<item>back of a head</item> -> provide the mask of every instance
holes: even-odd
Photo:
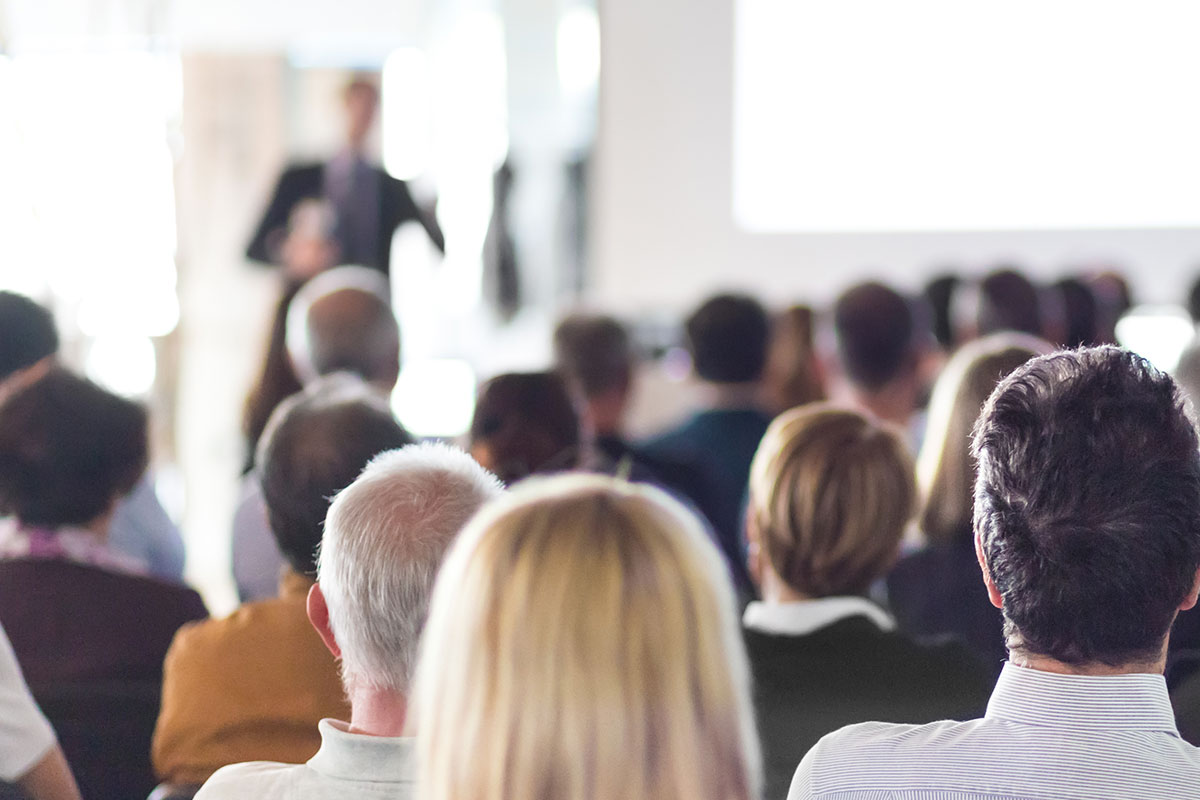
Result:
[[[735,613],[735,600],[720,557],[693,516],[662,492],[601,477],[574,475],[528,481],[474,520],[453,549],[437,582],[418,673],[415,702],[421,796],[428,799],[523,800],[527,798],[657,800],[746,800],[757,795],[757,745],[749,702],[747,667]]]
[[[558,374],[549,372],[507,373],[485,382],[480,390],[469,434],[471,453],[508,485],[533,473],[558,471],[575,467],[579,463],[581,438],[580,420],[564,381]]]
[[[556,367],[566,380],[575,386],[582,396],[589,399],[614,391],[624,391],[629,385],[634,363],[634,357],[628,332],[622,324],[613,317],[596,315],[574,314],[564,318],[557,326],[554,335],[554,350]]]
[[[0,514],[12,514],[24,524],[53,528],[89,523],[111,510],[113,501],[132,490],[148,464],[147,412],[143,406],[110,393],[96,385],[61,368],[55,368],[32,383],[16,391],[0,408]]]
[[[316,555],[330,498],[350,484],[377,453],[410,444],[413,440],[395,419],[384,398],[354,376],[339,374],[318,380],[304,391],[283,402],[273,414],[261,440],[257,460],[270,527],[290,568],[301,574],[315,575]]]
[[[1136,354],[1110,347],[1056,353],[1029,361],[1000,383],[986,405],[975,430],[973,448],[978,464],[974,525],[991,576],[1002,597],[1010,650],[1048,657],[1072,665],[1155,663],[1178,607],[1192,588],[1200,561],[1200,454],[1196,436],[1174,382]]]
[[[0,382],[13,374],[57,353],[59,341],[53,317],[48,310],[26,296],[8,291],[0,291]]]
[[[1052,348],[1046,342],[1024,334],[1001,333],[970,342],[958,350],[945,366],[934,387],[925,435],[917,464],[918,481],[925,497],[919,519],[920,530],[930,542],[945,543],[964,536],[971,537],[974,498],[975,468],[970,453],[970,436],[984,404],[1000,380],[1030,359],[1050,352]]]
[[[976,329],[979,336],[1006,331],[1021,332],[1036,336],[1043,336],[1043,327],[1038,290],[1029,279],[1015,269],[1005,268],[992,272],[981,281],[978,288],[978,308]]]
[[[1092,289],[1081,279],[1068,277],[1057,281],[1052,288],[1057,292],[1061,302],[1064,320],[1062,345],[1067,348],[1088,347],[1098,344],[1099,314],[1097,299]]]
[[[913,310],[908,300],[889,287],[877,282],[868,282],[852,287],[839,297],[833,308],[833,326],[841,369],[851,383],[868,391],[877,391],[896,378],[915,368],[917,361],[918,337]]]
[[[710,298],[688,317],[685,324],[686,336],[696,374],[703,380],[715,383],[747,383],[760,380],[765,366],[770,328],[769,317],[761,304],[751,296],[735,294],[722,294]]]
[[[399,328],[390,306],[387,280],[377,271],[363,267],[347,266],[320,273],[302,287],[290,304],[287,321],[287,348],[297,374],[305,384],[319,376],[341,371],[353,372],[365,380],[390,390],[398,376],[400,351]]]
[[[318,577],[328,608],[331,627],[341,649],[343,679],[348,686],[365,685],[407,693],[415,664],[417,645],[425,620],[433,582],[448,547],[478,509],[503,491],[497,479],[462,451],[442,445],[420,443],[378,455],[350,486],[339,492],[330,506],[320,549]]]
[[[771,406],[779,411],[825,399],[825,391],[817,364],[814,337],[814,312],[809,306],[796,305],[788,308],[774,319],[764,376],[765,391]]]
[[[931,325],[933,334],[939,345],[948,352],[954,348],[956,339],[954,320],[952,311],[955,291],[962,282],[960,278],[952,274],[945,274],[930,280],[922,292],[931,313]]]
[[[773,420],[752,462],[749,485],[749,524],[757,530],[763,552],[776,574],[795,591],[811,597],[861,594],[890,568],[895,559],[903,532],[913,513],[916,500],[912,458],[898,433],[855,411],[821,404],[792,409]]]

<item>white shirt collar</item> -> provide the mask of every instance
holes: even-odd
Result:
[[[808,634],[852,616],[865,616],[881,629],[886,631],[895,630],[896,624],[892,617],[877,605],[864,598],[853,596],[838,596],[802,601],[778,603],[750,602],[743,615],[743,624],[746,628],[767,634],[799,636]]]

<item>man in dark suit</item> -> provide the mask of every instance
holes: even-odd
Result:
[[[281,248],[293,210],[304,200],[325,201],[333,213],[332,237],[339,250],[339,263],[361,264],[389,274],[392,236],[397,227],[410,220],[420,222],[438,249],[444,251],[444,238],[435,220],[418,208],[405,183],[365,159],[364,146],[374,120],[379,100],[378,88],[368,80],[358,78],[348,83],[343,96],[347,120],[347,144],[336,156],[324,163],[294,164],[286,168],[278,181],[270,202],[247,249],[247,258],[268,263],[280,263]]]

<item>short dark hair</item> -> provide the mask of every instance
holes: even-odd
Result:
[[[833,327],[842,369],[849,381],[870,391],[878,390],[916,364],[917,328],[912,306],[906,298],[884,284],[871,281],[851,287],[838,298],[833,309]]]
[[[929,307],[931,315],[931,326],[932,332],[938,343],[945,351],[953,350],[955,345],[955,326],[952,312],[954,295],[962,281],[957,275],[945,274],[934,278],[925,285],[922,293]]]
[[[974,524],[990,574],[1003,599],[1005,630],[1010,649],[1049,657],[1073,665],[1099,663],[1115,666],[1157,659],[1178,607],[1192,588],[1200,558],[1200,455],[1196,434],[1184,410],[1182,396],[1175,383],[1141,357],[1113,346],[1055,353],[1033,359],[1005,378],[988,399],[973,435],[973,452],[978,462]]]
[[[1037,336],[1044,336],[1039,292],[1033,283],[1015,268],[1000,268],[987,276],[979,283],[979,298],[977,324],[977,332],[979,336],[1005,331],[1022,332]]]
[[[573,314],[561,319],[554,333],[555,365],[566,380],[576,386],[585,398],[593,398],[615,389],[624,389],[628,387],[633,369],[634,357],[628,332],[624,326],[612,316]]]
[[[1064,331],[1062,344],[1069,348],[1095,346],[1098,342],[1098,303],[1094,292],[1082,279],[1067,277],[1056,282],[1052,287],[1059,293],[1063,309]]]
[[[364,467],[376,454],[410,444],[414,441],[394,417],[383,398],[360,380],[345,373],[323,378],[282,403],[272,415],[259,445],[257,461],[269,525],[287,561],[298,574],[316,574],[316,552],[322,536],[324,519],[332,497],[355,480]]]
[[[481,386],[469,434],[471,449],[483,444],[490,452],[491,463],[483,464],[507,485],[534,473],[560,471],[576,467],[581,459],[581,437],[579,417],[563,379],[554,372],[502,373]]]
[[[685,327],[688,346],[691,353],[695,372],[704,380],[719,383],[744,383],[760,380],[765,366],[770,328],[769,317],[762,305],[751,296],[738,294],[721,294],[710,298],[688,317]]]
[[[117,396],[57,366],[38,379],[12,394],[0,408],[0,513],[15,515],[22,523],[52,528],[89,523],[109,510],[112,502],[132,489],[145,471],[148,459],[147,412],[142,405]]]
[[[59,340],[53,316],[50,311],[26,296],[8,291],[0,291],[0,380],[35,364],[44,358],[55,354],[59,347]]]

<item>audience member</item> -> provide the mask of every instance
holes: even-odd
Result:
[[[1063,314],[1063,329],[1060,344],[1067,348],[1090,347],[1098,344],[1098,304],[1094,293],[1087,283],[1077,278],[1069,277],[1055,282],[1050,288],[1059,298]]]
[[[1169,630],[1179,611],[1194,606],[1200,586],[1200,448],[1177,386],[1142,358],[1112,347],[1058,353],[1031,360],[1002,381],[988,400],[974,433],[973,452],[978,462],[975,519],[979,558],[991,601],[1002,610],[1010,655],[982,720],[913,726],[866,723],[824,737],[800,764],[789,798],[923,797],[1189,799],[1200,796],[1200,751],[1180,740],[1163,677]]]
[[[148,792],[154,783],[148,759],[150,735],[158,708],[163,658],[176,630],[186,622],[206,616],[204,604],[193,590],[145,576],[142,563],[111,549],[106,542],[116,502],[135,485],[145,470],[148,446],[146,410],[54,366],[45,375],[9,396],[0,415],[0,513],[12,515],[0,525],[0,618],[36,698],[55,725],[85,796],[116,797]],[[69,721],[77,736],[69,738],[61,725]]]
[[[958,343],[956,336],[953,310],[956,291],[963,281],[954,274],[944,274],[929,280],[922,293],[931,313],[931,325],[934,336],[944,353],[950,353],[954,351]]]
[[[385,393],[391,393],[399,374],[400,331],[390,305],[390,295],[386,280],[376,272],[362,267],[341,267],[322,273],[305,284],[288,305],[284,339],[288,360],[301,384],[306,385],[323,376],[341,371],[353,373]],[[254,472],[245,475],[233,523],[232,545],[234,578],[242,601],[274,597],[285,560],[270,530],[258,477]]]
[[[185,552],[180,532],[157,500],[150,475],[142,475],[131,493],[117,503],[108,535],[108,547],[138,561],[143,569],[163,579],[175,582],[182,581]],[[49,311],[24,295],[0,290],[0,403],[8,395],[41,377],[58,361],[59,339],[53,317]]]
[[[733,596],[723,563],[694,517],[658,489],[600,477],[574,475],[532,480],[481,512],[454,547],[437,582],[419,663],[410,729],[416,731],[419,796],[426,800],[491,800],[633,798],[665,800],[758,800],[758,764],[744,653],[737,635]]]
[[[918,414],[918,406],[926,391],[921,362],[926,349],[923,330],[910,301],[889,287],[877,282],[867,282],[852,287],[837,299],[832,312],[832,328],[836,343],[836,354],[828,373],[837,377],[840,388],[838,394],[852,405],[904,430],[910,443],[919,443],[923,423]]]
[[[196,623],[178,631],[164,664],[163,704],[154,737],[153,758],[158,777],[174,785],[200,785],[220,766],[243,761],[265,760],[300,763],[314,755],[321,743],[316,725],[325,717],[344,719],[349,712],[333,658],[306,617],[306,600],[316,573],[316,555],[330,498],[351,483],[375,454],[411,443],[383,399],[355,377],[335,375],[313,383],[301,393],[285,401],[274,413],[260,445],[260,476],[271,529],[288,564],[276,598],[244,605],[227,618]]]
[[[976,560],[972,522],[975,470],[970,453],[970,435],[985,401],[1002,378],[1033,357],[1051,351],[1047,343],[1023,334],[996,334],[966,344],[952,357],[935,385],[929,416],[929,424],[917,464],[917,476],[924,500],[917,523],[928,545],[900,559],[887,580],[889,604],[902,631],[917,637],[952,635],[964,642],[981,661],[998,674],[1006,657],[1001,614],[989,601]]]
[[[1045,335],[1041,310],[1041,300],[1037,289],[1030,280],[1014,268],[1002,268],[991,273],[980,282],[978,288],[978,305],[974,332],[976,337],[1007,331],[1024,333],[1040,337]]]
[[[811,308],[796,304],[776,316],[773,320],[763,381],[766,406],[775,413],[781,413],[791,408],[825,399],[823,381],[817,359],[814,338],[814,314]]]
[[[652,457],[696,464],[707,474],[712,496],[707,506],[718,542],[729,564],[740,593],[750,592],[749,578],[745,575],[742,536],[742,511],[751,459],[771,419],[764,406],[762,379],[765,368],[770,327],[767,312],[755,299],[744,295],[722,294],[705,301],[685,322],[686,336],[695,374],[703,382],[706,395],[704,408],[680,426],[644,444],[645,451]]]
[[[78,800],[79,792],[53,729],[35,702],[25,682],[7,637],[0,627],[0,781],[13,783],[32,800]]]
[[[748,605],[743,618],[745,640],[753,672],[757,718],[763,747],[767,798],[783,798],[800,758],[821,736],[849,723],[880,719],[898,722],[926,722],[945,718],[968,719],[984,710],[988,688],[987,675],[961,646],[921,647],[895,631],[895,621],[864,596],[870,585],[890,569],[916,502],[912,459],[899,436],[857,412],[824,405],[811,405],[781,414],[768,430],[752,465],[747,523],[750,569],[764,599]]]
[[[620,322],[610,316],[573,314],[562,319],[556,328],[554,336],[555,368],[580,400],[584,429],[590,429],[595,454],[608,462],[609,471],[625,474],[631,479],[656,483],[686,498],[707,518],[714,512],[709,506],[711,494],[703,471],[687,461],[651,457],[624,437],[623,430],[625,416],[632,392],[636,368],[636,359],[628,332]]]
[[[1090,276],[1086,281],[1097,299],[1099,324],[1098,337],[1101,344],[1117,344],[1115,329],[1117,323],[1125,313],[1133,307],[1133,297],[1127,280],[1117,271],[1111,267]]]
[[[413,796],[412,739],[402,736],[418,639],[425,620],[432,584],[447,547],[480,506],[500,493],[498,481],[462,452],[438,445],[413,445],[377,456],[351,485],[338,494],[330,507],[321,543],[317,583],[309,592],[308,616],[327,647],[341,662],[342,678],[352,711],[348,722],[324,719],[319,723],[320,749],[306,764],[246,763],[221,768],[201,789],[196,798],[328,798],[332,800]],[[479,752],[468,748],[458,750],[461,765],[478,758]],[[438,669],[466,668],[463,664],[445,660]]]
[[[569,470],[588,466],[588,456],[578,415],[564,381],[558,374],[550,372],[508,373],[489,379],[480,389],[468,436],[470,453],[477,461],[496,475],[507,485],[534,474]]]

